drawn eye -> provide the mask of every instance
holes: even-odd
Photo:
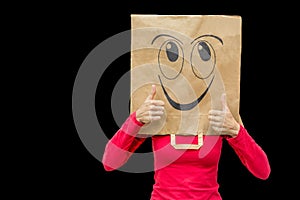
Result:
[[[162,44],[159,50],[158,57],[158,62],[160,70],[163,76],[167,79],[171,80],[176,79],[179,75],[181,73],[184,62],[183,55],[183,50],[179,43],[175,40],[171,39],[169,39]]]
[[[167,43],[166,46],[166,51],[168,59],[172,62],[175,62],[178,58],[179,57],[178,54],[178,48],[176,44],[173,42],[171,41]]]
[[[199,55],[203,61],[207,61],[210,60],[211,56],[211,52],[208,45],[204,42],[199,42],[198,45],[198,51]]]
[[[193,46],[191,54],[191,62],[192,70],[196,77],[200,79],[205,79],[209,77],[212,73],[215,67],[215,62],[216,62],[214,49],[212,47],[207,41],[199,41]]]

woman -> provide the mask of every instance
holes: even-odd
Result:
[[[151,196],[151,200],[191,200],[195,199],[208,200],[222,200],[221,196],[218,190],[219,186],[217,180],[218,164],[221,152],[222,143],[225,139],[236,153],[246,168],[257,178],[264,180],[268,178],[271,170],[268,159],[265,153],[261,148],[248,133],[246,129],[234,119],[226,103],[225,96],[223,95],[222,102],[224,107],[223,111],[213,110],[209,111],[209,119],[211,127],[216,131],[221,132],[220,136],[203,136],[204,142],[203,146],[197,150],[188,149],[186,150],[179,150],[170,145],[170,135],[158,136],[152,136],[152,144],[154,155],[154,166],[155,172],[154,177],[155,181]],[[164,112],[164,101],[154,99],[157,90],[153,84],[151,93],[137,111],[131,114],[122,126],[106,145],[105,151],[102,159],[105,170],[110,171],[114,170],[125,164],[132,154],[145,140],[145,138],[136,137],[141,127],[156,120],[160,120]],[[177,143],[183,142],[184,144],[188,138],[193,143],[197,143],[197,138],[193,136],[176,136]]]

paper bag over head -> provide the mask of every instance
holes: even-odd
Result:
[[[142,127],[139,134],[160,135],[172,134],[183,135],[218,135],[210,127],[208,119],[208,113],[210,109],[223,109],[221,98],[222,93],[226,93],[226,98],[228,106],[236,120],[241,123],[239,112],[240,88],[241,40],[241,16],[213,15],[131,15],[131,94],[130,113],[136,111],[150,93],[152,84],[156,84],[156,94],[155,98],[165,102],[165,113],[161,120],[155,121]]]

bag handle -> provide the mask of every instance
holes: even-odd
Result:
[[[174,134],[170,134],[171,145],[176,149],[199,149],[203,144],[203,135],[202,133],[197,135],[198,137],[198,144],[176,144],[176,135]]]

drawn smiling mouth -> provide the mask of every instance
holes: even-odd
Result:
[[[213,77],[205,91],[195,100],[190,103],[185,104],[181,104],[175,101],[170,97],[163,84],[159,75],[158,76],[159,80],[161,85],[166,98],[167,98],[168,102],[172,105],[172,107],[178,110],[180,110],[184,111],[193,109],[196,105],[198,105],[200,101],[204,98],[208,91],[214,79],[214,75]]]

